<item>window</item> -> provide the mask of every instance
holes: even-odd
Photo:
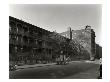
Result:
[[[21,47],[19,45],[17,48],[17,52],[21,52]]]
[[[22,30],[22,25],[21,24],[17,24],[17,32],[21,32]]]
[[[9,25],[11,26],[9,27],[15,28],[16,27],[16,23],[12,21],[10,21]]]
[[[12,53],[13,51],[13,45],[9,45],[9,53]]]
[[[23,38],[23,41],[27,43],[28,41],[28,39],[25,35]]]
[[[18,36],[16,36],[16,40],[18,41]]]
[[[11,39],[11,35],[9,35],[9,39]]]
[[[24,32],[28,32],[28,27],[24,27],[23,26]]]
[[[17,36],[19,42],[21,42],[21,40],[22,36],[20,35]]]
[[[37,46],[38,42],[37,39],[35,39],[35,43]]]
[[[38,49],[38,53],[42,53],[42,49]]]
[[[17,28],[11,28],[11,32],[16,33],[17,33]]]
[[[9,31],[11,31],[11,27],[9,27]]]
[[[22,28],[22,25],[21,24],[17,24],[18,29],[19,28]]]
[[[15,52],[17,52],[17,46],[13,47],[15,48]]]
[[[51,54],[51,49],[49,49],[49,54]]]
[[[42,46],[42,41],[40,41],[42,40],[38,41],[39,46]]]
[[[12,40],[13,39],[16,39],[16,35],[11,35]]]
[[[34,33],[37,33],[38,32],[36,27],[34,30]]]

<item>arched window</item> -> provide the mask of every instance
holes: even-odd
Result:
[[[12,21],[10,21],[9,25],[11,26],[9,27],[15,28],[16,27],[16,23]]]
[[[24,32],[28,32],[28,27],[24,26],[24,28],[23,26]]]
[[[18,33],[22,31],[22,25],[21,24],[17,24],[18,31],[17,29],[17,31]]]
[[[10,26],[9,30],[14,33],[16,33],[17,32],[16,23],[12,21],[11,20],[9,24]]]

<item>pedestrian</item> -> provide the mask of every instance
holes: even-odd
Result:
[[[100,66],[100,70],[99,68],[100,72],[100,78],[102,78],[102,63]]]
[[[98,78],[99,79],[103,78],[102,77],[102,58],[100,58],[100,65],[99,70],[100,74]]]

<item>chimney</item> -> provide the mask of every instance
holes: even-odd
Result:
[[[69,39],[72,40],[72,32],[71,27],[68,27],[69,35]]]

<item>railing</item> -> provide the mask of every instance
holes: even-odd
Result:
[[[11,31],[13,30],[9,31],[9,34],[17,34],[17,31]]]

